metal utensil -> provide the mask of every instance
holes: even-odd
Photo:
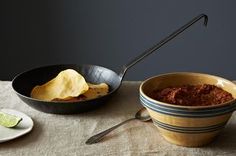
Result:
[[[149,121],[151,118],[148,113],[146,109],[147,108],[142,107],[144,108],[142,108],[136,113],[134,118],[131,118],[120,123],[110,128],[95,135],[89,138],[86,142],[86,144],[93,144],[99,142],[101,140],[102,140],[103,137],[115,129],[128,122],[134,120],[139,120],[145,122],[145,121]]]

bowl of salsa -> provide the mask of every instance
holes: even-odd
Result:
[[[221,77],[202,73],[180,72],[170,73],[155,76],[143,81],[140,87],[140,100],[142,105],[147,108],[154,124],[158,129],[161,134],[167,141],[178,145],[190,147],[196,147],[205,145],[211,142],[220,133],[227,123],[236,108],[236,85],[231,81]]]

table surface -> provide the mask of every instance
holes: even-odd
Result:
[[[135,112],[142,107],[139,101],[138,94],[139,96],[138,89],[141,82],[129,81],[124,81],[115,96],[102,107],[96,110],[86,113],[71,115],[61,115],[49,114],[37,111],[27,105],[18,98],[11,87],[11,81],[0,81],[0,107],[15,109],[28,115],[34,120],[34,128],[30,133],[16,139],[6,142],[0,144],[0,155],[7,156],[18,155],[16,156],[27,155],[48,155],[52,156],[57,155],[126,155],[130,156],[143,155],[156,155],[160,156],[165,155],[226,155],[236,155],[236,116],[235,112],[223,131],[220,134],[212,143],[204,147],[196,148],[190,148],[178,146],[168,143],[160,134],[155,126],[151,122],[142,122],[135,120],[128,123],[122,126],[108,135],[99,143],[91,145],[86,145],[85,141],[91,136],[116,124],[134,116]]]

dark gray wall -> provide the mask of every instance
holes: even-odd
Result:
[[[125,78],[127,80],[141,80],[154,75],[168,72],[179,71],[191,71],[208,73],[217,75],[231,79],[236,79],[236,73],[234,69],[236,66],[235,56],[236,46],[234,37],[236,33],[236,1],[230,1],[182,0],[175,1],[171,0],[60,0],[25,0],[17,1],[7,0],[1,2],[1,33],[0,37],[1,41],[0,50],[0,80],[11,80],[16,74],[29,69],[50,64],[68,63],[85,64],[95,64],[104,66],[117,71],[130,60],[151,46],[156,43],[200,13],[206,13],[209,17],[208,28],[203,27],[201,21],[170,42],[153,54],[129,70]]]

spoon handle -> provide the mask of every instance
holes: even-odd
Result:
[[[126,120],[110,128],[95,135],[89,138],[86,142],[86,144],[93,144],[98,142],[106,135],[115,129],[128,122],[137,118],[132,118],[127,120]]]

